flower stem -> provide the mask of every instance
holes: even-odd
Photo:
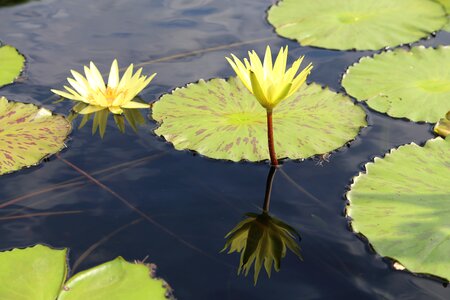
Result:
[[[269,151],[271,163],[272,166],[278,166],[279,164],[276,155],[274,145],[273,128],[272,115],[272,111],[271,109],[267,109],[267,123],[268,141]]]
[[[263,212],[268,213],[269,211],[271,195],[272,188],[274,176],[276,172],[277,168],[276,166],[271,166],[267,177],[266,186],[265,197],[263,207]]]

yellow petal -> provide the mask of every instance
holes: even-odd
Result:
[[[262,106],[266,108],[271,109],[272,107],[271,105],[266,98],[260,85],[256,76],[254,72],[250,71],[250,78],[252,86],[253,93]]]
[[[279,78],[280,78],[284,75],[287,61],[288,50],[288,46],[284,47],[286,48],[281,48],[276,58],[273,70],[273,76]]]
[[[121,106],[123,108],[133,109],[144,108],[149,108],[150,106],[149,104],[136,102],[132,101],[129,102]]]
[[[51,90],[52,92],[64,98],[72,100],[76,100],[81,101],[81,100],[78,96],[71,94],[68,93],[63,91],[52,89]]]
[[[122,114],[123,112],[123,111],[120,107],[116,106],[112,106],[107,108],[112,112],[110,113],[117,114]]]
[[[265,77],[270,76],[270,75],[272,72],[273,67],[272,64],[272,56],[270,46],[267,46],[264,59],[264,63],[263,64]]]
[[[88,106],[79,112],[79,114],[87,114],[99,111],[105,109],[105,107],[92,105],[90,105]]]
[[[117,59],[114,59],[113,63],[112,63],[108,79],[108,87],[113,88],[117,87],[117,86],[119,82],[119,72],[118,63]]]
[[[130,65],[125,72],[120,81],[118,87],[118,89],[122,89],[127,86],[128,83],[132,76],[133,70],[133,64],[130,64]]]
[[[95,81],[97,85],[97,87],[101,89],[101,90],[105,90],[105,83],[101,74],[93,62],[91,60],[90,65],[90,70]]]
[[[68,81],[77,92],[81,95],[85,97],[88,95],[88,88],[82,85],[77,81],[71,78],[67,78]]]
[[[296,74],[304,58],[304,56],[302,56],[293,63],[290,69],[287,70],[283,80],[284,80],[287,82],[291,82]]]
[[[230,59],[227,56],[226,58],[229,63],[230,64],[237,75],[249,91],[252,92],[251,84],[247,69],[237,57],[232,54],[231,54],[235,62],[234,62]]]

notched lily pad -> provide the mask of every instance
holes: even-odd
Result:
[[[64,142],[70,132],[71,127],[68,121],[62,116],[58,115],[54,115],[48,110],[44,108],[40,108],[35,105],[9,101],[5,98],[1,96],[0,101],[0,175],[18,170],[22,168],[38,164],[44,158],[59,151],[65,147]]]
[[[343,1],[329,0],[282,0],[268,10],[268,21],[272,24],[279,35],[296,40],[304,46],[308,45],[331,49],[348,50],[352,49],[363,50],[374,50],[413,42],[428,36],[433,32],[440,30],[447,22],[447,16],[442,6],[436,2],[424,0],[347,0]]]
[[[450,47],[427,48],[420,46],[409,49],[398,49],[378,54],[373,57],[363,57],[359,62],[348,69],[341,83],[348,93],[359,101],[365,101],[374,110],[385,113],[392,117],[401,118],[407,118],[413,121],[419,121],[435,123],[450,109],[450,56]]]
[[[119,257],[111,261],[76,274],[65,283],[68,268],[67,261],[67,249],[57,250],[41,245],[23,249],[15,249],[0,253],[0,299],[29,300],[55,300],[85,299],[94,300],[120,300],[124,299],[143,300],[162,300],[173,299],[172,290],[164,280],[155,277],[154,271],[154,265],[141,263],[130,263]]]
[[[25,61],[24,56],[19,53],[16,48],[9,45],[4,46],[0,47],[0,87],[4,85],[12,83],[20,74],[24,67]]]
[[[450,279],[450,192],[449,188],[450,176],[450,139],[436,138],[427,142],[423,147],[413,144],[406,145],[393,150],[383,158],[375,158],[374,162],[366,164],[366,173],[362,173],[355,177],[351,189],[347,195],[350,203],[347,213],[352,219],[353,230],[366,236],[376,252],[383,256],[393,258],[410,271],[416,273],[430,274],[448,280]]]
[[[162,136],[178,150],[190,149],[208,157],[218,159],[260,161],[270,158],[267,147],[266,111],[240,81],[232,76],[229,80],[217,79],[190,84],[185,87],[176,89],[170,94],[163,95],[153,106],[152,117],[161,125],[154,132]],[[337,149],[356,137],[361,127],[366,126],[366,115],[362,108],[356,105],[347,97],[315,84],[303,85],[299,90],[281,103],[273,110],[275,146],[279,158],[303,159],[318,154],[323,154]]]

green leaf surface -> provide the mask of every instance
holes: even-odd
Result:
[[[27,104],[9,101],[5,98],[1,96],[0,101],[0,175],[14,171],[37,164],[44,158],[59,151],[66,146],[64,142],[70,132],[71,127],[68,121],[62,116],[54,115],[48,110],[44,108],[40,108],[32,104]]]
[[[441,4],[444,8],[448,16],[448,21],[446,25],[444,26],[443,30],[448,31],[450,32],[450,0],[434,0],[437,2]]]
[[[401,118],[407,118],[413,121],[436,122],[450,110],[450,47],[427,48],[420,46],[409,50],[399,49],[378,54],[373,57],[363,57],[359,62],[348,69],[342,81],[342,85],[350,95],[361,101],[365,101],[374,110],[385,113],[392,117]]]
[[[0,253],[0,299],[9,300],[52,300],[56,298],[61,289],[67,273],[66,261],[67,249],[57,250],[40,245],[37,245],[33,247],[24,249],[15,249]]]
[[[14,47],[7,45],[0,47],[0,87],[4,85],[12,83],[20,74],[24,66],[25,60],[24,56],[21,55]]]
[[[413,42],[428,36],[433,32],[441,29],[447,23],[447,16],[442,6],[438,3],[427,0],[347,0],[343,1],[329,0],[283,0],[270,8],[268,14],[268,21],[274,26],[277,33],[281,36],[296,40],[304,46],[314,46],[332,49],[347,50],[351,49],[364,50],[374,50]]]
[[[114,260],[100,265],[88,270],[78,273],[65,284],[65,288],[61,293],[58,300],[118,300],[128,299],[139,300],[168,300],[165,296],[167,292],[164,281],[160,279],[151,278],[149,268],[143,264],[135,264],[126,262],[123,258],[119,257]]]
[[[231,77],[228,81],[223,79],[213,79],[206,82],[202,80],[186,87],[176,89],[170,94],[165,95],[153,105],[152,116],[161,125],[154,132],[171,142],[177,150],[189,149],[211,158],[238,161],[242,160],[257,161],[268,159],[266,111],[237,78]],[[348,97],[331,91],[316,84],[303,85],[299,91],[280,103],[273,111],[275,146],[279,158],[303,159],[318,154],[323,154],[337,149],[356,137],[361,127],[366,126],[366,116],[362,108],[355,105]]]
[[[347,213],[352,219],[352,224],[354,231],[365,235],[376,251],[381,255],[395,259],[412,272],[430,274],[450,280],[450,169],[450,139],[436,138],[427,142],[425,146],[421,147],[415,144],[406,145],[393,150],[383,158],[375,158],[374,162],[366,164],[366,172],[356,176],[347,197],[351,201]]]

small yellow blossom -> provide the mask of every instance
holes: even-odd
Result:
[[[250,62],[246,57],[243,64],[235,55],[231,54],[233,60],[227,57],[226,58],[240,79],[251,93],[255,96],[262,106],[269,110],[271,110],[280,102],[296,92],[305,81],[313,66],[310,64],[296,76],[304,56],[298,59],[293,63],[291,68],[286,71],[287,58],[288,54],[288,47],[281,48],[274,64],[272,64],[272,56],[270,47],[267,46],[263,64],[255,51],[249,52],[249,56]]]
[[[148,104],[141,103],[132,101],[138,93],[140,93],[150,82],[156,74],[156,72],[147,78],[147,76],[141,76],[142,67],[133,75],[133,63],[128,68],[119,81],[119,70],[117,60],[114,60],[111,66],[107,86],[105,83],[101,74],[93,62],[90,62],[90,67],[85,66],[84,70],[86,77],[75,71],[71,70],[73,78],[66,78],[72,87],[64,86],[67,91],[53,90],[51,91],[65,98],[85,103],[89,105],[77,113],[84,114],[88,114],[107,109],[114,114],[122,114],[123,108],[128,109],[149,108]]]

